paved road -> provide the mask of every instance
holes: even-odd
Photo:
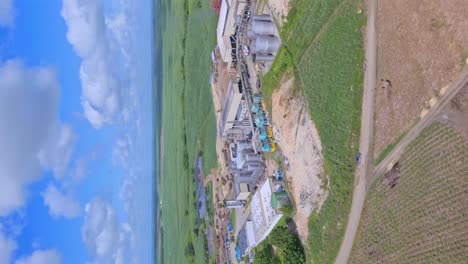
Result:
[[[373,135],[374,94],[376,78],[376,65],[377,61],[376,52],[376,24],[375,20],[376,6],[376,0],[369,0],[368,5],[368,11],[366,53],[367,68],[366,66],[361,122],[360,141],[360,151],[362,155],[361,165],[356,169],[352,204],[347,226],[343,240],[335,262],[336,264],[346,263],[351,251],[353,244],[355,235],[359,226],[359,222],[364,203],[366,191],[366,175],[371,163],[372,155],[371,150]]]
[[[398,144],[387,156],[374,170],[370,176],[367,180],[367,190],[378,176],[386,172],[388,166],[399,159],[402,154],[407,146],[418,136],[421,131],[433,122],[439,119],[446,106],[447,106],[452,98],[461,91],[461,89],[468,86],[468,69],[464,71],[459,79],[451,84],[447,92],[443,96],[431,109],[405,136]]]

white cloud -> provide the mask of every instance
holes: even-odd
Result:
[[[112,161],[115,166],[119,165],[123,167],[124,169],[128,169],[128,167],[130,159],[130,144],[129,138],[118,138],[114,144],[112,152]]]
[[[108,201],[98,197],[90,201],[85,208],[85,222],[82,228],[82,237],[90,255],[93,263],[133,263],[129,255],[133,241],[133,232],[130,226],[126,223],[120,223],[116,211]]]
[[[0,232],[0,263],[10,263],[11,258],[14,251],[16,250],[17,246],[16,242],[13,240],[4,236],[2,232]]]
[[[37,180],[45,169],[59,172],[68,165],[69,157],[73,146],[74,138],[70,128],[66,128],[57,120],[59,87],[54,70],[43,67],[27,69],[20,61],[8,61],[0,66],[0,145],[2,149],[0,153],[0,216],[5,216],[24,205],[27,193],[25,186]]]
[[[49,185],[46,191],[43,195],[45,204],[49,209],[49,214],[54,217],[59,217],[72,218],[76,217],[80,215],[82,211],[80,204],[76,201],[74,197],[69,194],[65,195],[60,192],[54,185]]]
[[[86,177],[86,176],[88,172],[86,159],[82,158],[79,158],[75,160],[73,169],[70,172],[70,176],[75,182],[79,182]]]
[[[51,249],[53,250],[37,250],[33,252],[31,256],[24,257],[16,261],[15,264],[58,264],[62,263],[60,253],[55,250]]]
[[[82,95],[81,99],[85,116],[95,128],[99,128],[107,123],[112,123],[116,114],[119,109],[119,95],[122,77],[121,73],[126,71],[121,69],[127,65],[129,36],[128,20],[124,12],[118,11],[110,17],[105,15],[103,10],[102,1],[88,0],[63,0],[63,4],[61,14],[65,21],[68,27],[67,38],[82,61],[80,68],[80,76],[82,88]]]
[[[12,0],[0,0],[0,27],[9,27],[13,25],[14,20],[14,16],[13,12],[14,12]]]
[[[39,155],[42,166],[47,168],[51,168],[56,178],[60,178],[64,176],[69,164],[76,139],[76,135],[71,127],[67,125],[63,125],[54,131],[55,135],[51,136],[51,141],[48,145]]]

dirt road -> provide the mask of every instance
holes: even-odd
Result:
[[[459,79],[451,84],[448,91],[443,96],[433,107],[405,136],[399,143],[376,168],[372,172],[367,179],[367,190],[378,176],[384,173],[387,169],[390,164],[391,166],[393,162],[397,161],[404,151],[407,146],[418,136],[421,131],[437,119],[444,118],[443,112],[450,101],[453,97],[459,93],[462,89],[468,85],[468,69],[464,71]]]
[[[368,5],[368,17],[366,39],[367,37],[366,48],[366,55],[367,65],[365,75],[361,121],[360,142],[360,151],[362,155],[361,165],[357,169],[355,173],[355,178],[352,205],[344,237],[335,262],[339,264],[346,263],[351,251],[356,233],[359,225],[360,218],[364,203],[366,191],[366,175],[372,160],[372,154],[371,150],[373,135],[374,96],[374,89],[376,81],[376,65],[377,61],[376,54],[376,27],[375,22],[376,4],[376,0],[369,0]]]
[[[351,252],[355,237],[358,228],[367,190],[379,175],[385,172],[388,166],[399,158],[410,142],[426,127],[439,118],[444,118],[443,113],[445,108],[450,101],[460,90],[468,85],[468,69],[464,71],[460,78],[451,84],[448,91],[443,96],[431,109],[406,135],[381,163],[374,169],[371,168],[372,155],[369,151],[372,145],[373,131],[374,99],[374,90],[376,79],[376,21],[375,23],[376,0],[369,0],[368,13],[366,52],[367,66],[365,74],[364,94],[362,112],[361,134],[360,143],[360,151],[362,154],[362,162],[355,174],[355,181],[351,211],[343,240],[335,263],[346,263]]]

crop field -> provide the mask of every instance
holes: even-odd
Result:
[[[425,129],[408,147],[406,151],[396,165],[392,168],[393,173],[388,173],[379,179],[371,188],[368,195],[351,257],[351,263],[465,263],[468,258],[467,243],[468,217],[468,139],[456,130],[444,124],[436,123]]]
[[[166,263],[207,263],[206,237],[200,232],[195,232],[197,215],[194,176],[193,170],[198,149],[202,151],[203,170],[208,171],[216,165],[215,140],[216,130],[209,83],[210,51],[214,46],[216,14],[208,10],[208,1],[197,2],[191,1],[177,1],[165,0],[162,4],[161,16],[163,32],[163,100],[162,126],[164,130],[164,148],[163,172],[160,189],[160,193],[162,204],[162,250],[160,258]],[[202,31],[199,35],[191,34],[187,29]]]
[[[217,15],[211,10],[207,8],[195,8],[200,2],[190,1],[193,11],[188,19],[184,60],[186,81],[184,92],[185,125],[186,125],[189,160],[189,164],[195,164],[196,153],[198,148],[202,151],[204,176],[208,174],[211,168],[214,168],[217,164],[217,160],[215,147],[216,143],[216,120],[212,100],[211,87],[209,83],[209,76],[212,63],[210,54],[216,45],[216,31]],[[208,1],[203,1],[206,6]]]
[[[358,150],[363,80],[362,66],[364,58],[362,31],[365,26],[365,16],[359,0],[297,0],[292,2],[292,9],[281,33],[283,45],[270,71],[263,79],[265,93],[268,98],[287,74],[294,74],[296,89],[304,94],[312,120],[316,123],[322,145],[325,162],[325,171],[330,181],[330,193],[320,211],[312,213],[309,223],[309,239],[307,247],[307,257],[315,263],[329,263],[334,261],[344,233],[352,198],[355,165],[354,158]]]
[[[377,85],[375,93],[375,125],[373,158],[377,159],[388,146],[398,141],[399,136],[405,131],[409,130],[419,119],[421,111],[430,107],[430,98],[438,98],[442,88],[456,80],[467,64],[468,52],[468,33],[466,35],[468,6],[466,0],[437,1],[433,0],[378,0],[376,13],[377,25]],[[398,21],[393,19],[398,16]]]

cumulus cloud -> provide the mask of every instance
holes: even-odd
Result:
[[[82,237],[85,244],[92,259],[92,263],[133,263],[130,254],[131,246],[133,242],[133,232],[128,223],[121,223],[118,218],[116,211],[110,203],[103,198],[97,197],[90,201],[85,208],[85,222],[82,228]]]
[[[13,25],[14,16],[13,12],[14,12],[12,0],[0,0],[0,27],[8,27]]]
[[[76,201],[74,197],[69,194],[66,195],[62,193],[53,185],[49,185],[49,186],[43,195],[45,204],[49,209],[49,214],[54,217],[59,217],[72,218],[76,217],[80,215],[82,211],[80,204]]]
[[[63,125],[53,131],[54,135],[50,135],[51,142],[39,153],[39,156],[42,166],[47,168],[51,168],[56,178],[60,178],[64,176],[71,158],[73,147],[76,140],[76,136],[73,130],[69,125]]]
[[[117,165],[121,166],[125,169],[128,169],[128,167],[130,159],[130,144],[131,144],[128,138],[118,138],[114,144],[112,152],[112,160],[114,165],[117,166]]]
[[[59,87],[54,70],[43,67],[27,69],[20,61],[8,61],[0,66],[0,145],[3,149],[0,153],[0,216],[5,216],[24,205],[26,197],[26,191],[25,186],[37,180],[45,169],[59,172],[68,165],[71,148],[73,148],[74,138],[70,128],[65,127],[57,120]]]
[[[31,256],[24,257],[16,261],[15,264],[59,264],[62,262],[60,253],[55,250],[51,249],[52,250],[37,250],[33,252]]]
[[[63,0],[63,4],[61,14],[68,28],[67,34],[67,38],[82,61],[80,68],[80,76],[82,88],[82,94],[81,101],[84,111],[85,116],[95,128],[99,128],[107,123],[112,123],[115,115],[119,109],[119,92],[121,84],[121,79],[120,74],[122,65],[126,65],[124,60],[128,57],[126,45],[128,47],[128,22],[123,12],[118,12],[111,17],[106,16],[103,9],[102,1],[88,0]]]
[[[16,250],[17,246],[16,242],[13,240],[4,236],[4,235],[1,231],[0,234],[0,263],[10,263],[13,252]]]

